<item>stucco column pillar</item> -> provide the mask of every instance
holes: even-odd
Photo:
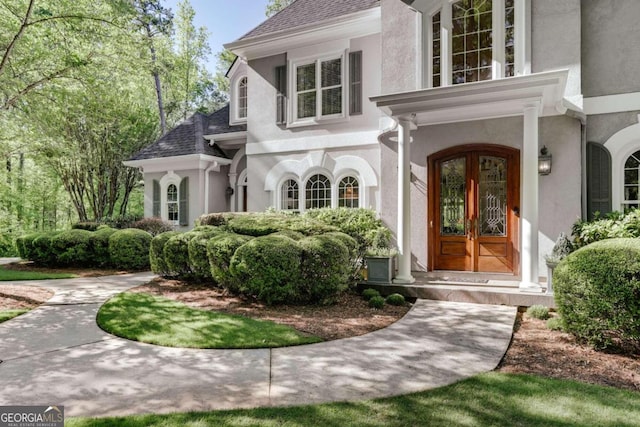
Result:
[[[522,194],[520,210],[521,216],[522,238],[521,267],[522,275],[521,290],[541,290],[539,283],[539,252],[538,248],[539,216],[538,147],[539,142],[538,129],[539,124],[538,109],[537,104],[524,108],[524,128],[523,149],[521,153],[522,175]]]
[[[397,239],[399,252],[398,259],[398,273],[394,281],[396,283],[413,283],[415,280],[411,273],[411,206],[410,183],[410,141],[411,119],[404,117],[399,119],[398,134],[398,212]]]

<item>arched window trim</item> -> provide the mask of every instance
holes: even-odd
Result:
[[[246,120],[247,116],[248,100],[248,81],[247,76],[243,76],[238,82],[237,87],[237,116],[239,120]]]
[[[345,206],[356,208],[362,207],[362,194],[361,194],[363,187],[360,179],[357,174],[351,173],[346,173],[339,176],[336,180],[334,185],[336,194],[335,197],[336,202],[335,206],[340,207],[340,188],[344,180],[349,178],[355,180],[355,184],[357,184],[357,206]]]
[[[623,167],[622,176],[622,191],[621,210],[623,211],[631,207],[635,208],[639,207],[640,199],[640,146],[638,146],[636,151],[627,156],[626,157]],[[626,191],[627,187],[634,185],[636,193],[636,198],[627,198]],[[637,181],[635,184],[627,182],[627,172],[635,170],[635,177]],[[626,164],[633,156],[639,164],[635,169],[627,168]]]
[[[291,175],[285,175],[281,180],[278,186],[277,210],[298,212],[302,211],[302,195],[303,191],[300,180],[296,177]],[[288,209],[284,207],[285,197],[287,197],[284,193],[284,185],[291,181],[296,183],[298,187],[297,190],[297,208]]]
[[[161,218],[166,221],[169,221],[168,196],[168,190],[171,185],[175,185],[178,205],[178,219],[180,216],[180,185],[183,178],[176,174],[172,171],[170,171],[160,179],[160,194]],[[175,225],[179,225],[179,219],[176,221],[171,221],[171,223]]]
[[[240,111],[241,107],[240,102],[240,87],[243,81],[245,81],[247,85],[247,95],[246,99],[247,103],[247,114],[248,112],[248,79],[247,75],[243,73],[244,74],[240,74],[233,79],[231,83],[231,105],[230,124],[234,125],[246,123],[247,119],[247,115],[241,117]]]
[[[311,173],[308,173],[303,181],[304,185],[302,189],[304,192],[304,198],[303,196],[304,204],[301,206],[306,210],[316,208],[315,206],[307,207],[309,200],[307,193],[309,184],[313,178],[320,175],[326,178],[328,185],[329,196],[328,198],[328,205],[319,207],[335,207],[336,205],[335,192],[334,188],[335,186],[335,182],[332,177],[327,171],[319,170],[315,170]],[[327,199],[320,199],[319,197],[318,201]]]
[[[634,124],[622,129],[612,136],[606,141],[604,145],[611,155],[611,173],[612,195],[612,209],[619,211],[623,209],[624,199],[624,166],[629,156],[640,149],[640,139],[638,135],[640,132],[640,123]],[[638,121],[640,122],[640,116],[639,114]]]

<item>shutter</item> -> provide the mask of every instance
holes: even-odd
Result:
[[[362,51],[354,52],[349,54],[349,111],[350,115],[362,114]]]
[[[602,215],[609,213],[612,209],[611,190],[611,158],[610,154],[604,145],[598,143],[588,142],[587,145],[587,214],[589,220],[593,219],[595,213],[598,212]]]
[[[179,197],[179,222],[181,226],[188,226],[189,224],[189,178],[185,176],[182,180],[180,184]]]
[[[287,69],[286,65],[276,67],[275,72],[275,80],[277,93],[276,98],[276,124],[286,124],[286,102],[287,74],[286,76]]]
[[[161,191],[160,184],[158,180],[153,180],[153,190],[152,199],[153,197],[152,216],[154,217],[161,218]]]

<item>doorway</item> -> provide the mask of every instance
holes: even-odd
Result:
[[[429,269],[442,270],[507,273],[517,274],[519,267],[518,246],[519,224],[520,164],[519,150],[503,146],[484,144],[475,144],[454,147],[428,157],[429,177],[428,217]]]

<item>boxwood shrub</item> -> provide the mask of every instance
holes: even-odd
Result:
[[[188,279],[192,277],[192,271],[189,259],[188,246],[190,240],[197,234],[189,231],[184,233],[180,233],[169,238],[165,244],[163,250],[164,259],[169,271],[170,271],[172,276],[177,276],[184,279]]]
[[[640,239],[608,239],[588,245],[572,253],[563,260],[554,271],[554,284],[556,305],[564,324],[566,331],[598,348],[615,347],[633,347],[637,349],[640,345]]]
[[[74,229],[61,232],[51,239],[51,246],[52,256],[55,256],[56,264],[63,266],[80,266],[91,265],[92,261],[92,250],[90,241],[92,232],[81,229]]]
[[[179,234],[177,231],[169,231],[156,235],[152,240],[150,246],[149,257],[151,270],[158,275],[166,277],[173,275],[165,260],[164,251],[164,247],[166,243],[170,238]]]
[[[188,255],[190,267],[194,279],[202,281],[212,279],[211,269],[207,253],[207,244],[211,238],[223,232],[219,228],[211,226],[200,226],[195,228],[191,233],[195,234],[188,243]]]
[[[37,238],[43,233],[31,233],[20,237],[16,239],[16,245],[19,255],[22,259],[29,260],[34,260],[35,256],[33,242]]]
[[[96,266],[103,267],[111,265],[111,260],[109,250],[109,239],[117,230],[107,226],[101,226],[91,234],[90,239],[91,249],[93,254],[92,257],[92,264]]]
[[[54,252],[52,249],[52,239],[60,233],[56,231],[52,231],[50,232],[44,232],[39,234],[36,238],[32,240],[32,261],[46,266],[56,264],[56,257]]]
[[[232,258],[237,249],[252,239],[252,237],[225,232],[212,237],[207,243],[207,256],[209,263],[212,278],[220,286],[233,292],[239,292],[239,283],[231,273],[230,268]]]
[[[298,302],[301,296],[299,288],[300,278],[299,270],[302,256],[302,250],[296,241],[284,236],[264,236],[253,239],[237,249],[231,260],[230,271],[238,282],[242,293],[253,296],[267,304],[290,303]]]
[[[114,267],[124,269],[142,270],[149,268],[149,253],[152,236],[147,231],[132,228],[128,229],[118,230],[109,237],[109,256]]]
[[[333,302],[339,293],[347,289],[350,278],[350,252],[338,237],[327,235],[309,236],[299,241],[299,245],[302,250],[302,260],[300,266],[300,284],[298,288],[299,296],[296,298],[302,302],[325,304]]]

